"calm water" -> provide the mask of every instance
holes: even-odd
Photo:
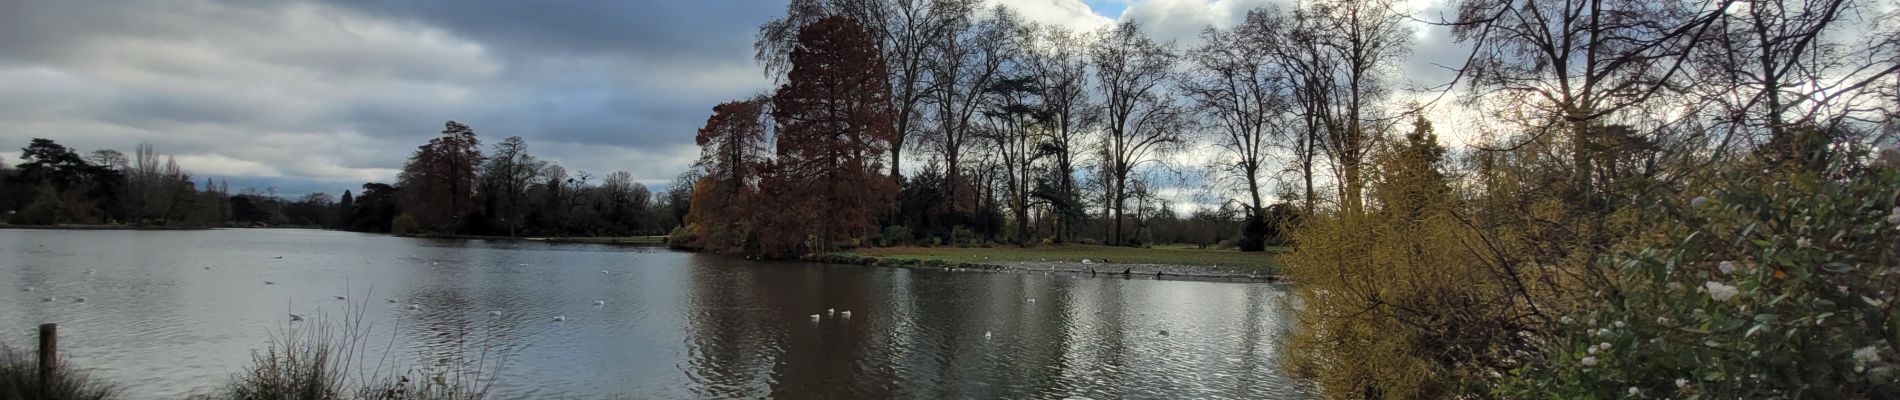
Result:
[[[177,232],[45,231],[0,230],[0,342],[30,347],[37,323],[59,322],[64,359],[129,388],[135,398],[172,398],[208,391],[248,364],[250,355],[288,322],[288,313],[340,317],[353,304],[364,307],[374,353],[405,370],[460,359],[502,363],[493,388],[498,398],[1297,398],[1304,392],[1277,367],[1287,318],[1281,289],[1272,285],[1081,277],[1010,272],[957,272],[791,263],[765,263],[649,248],[537,243],[410,239],[339,232],[291,230],[225,230]],[[831,307],[854,315],[812,322],[809,316]]]

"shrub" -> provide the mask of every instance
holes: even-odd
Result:
[[[1750,173],[1707,195],[1656,203],[1644,215],[1671,215],[1648,229],[1670,239],[1663,243],[1604,258],[1598,263],[1611,285],[1589,302],[1594,307],[1566,317],[1558,339],[1549,344],[1544,362],[1532,364],[1500,385],[1499,395],[1530,398],[1612,398],[1635,393],[1674,398],[1900,398],[1900,308],[1895,308],[1895,288],[1900,288],[1900,264],[1895,246],[1900,240],[1900,208],[1893,203],[1900,186],[1900,170],[1860,171],[1842,167],[1824,174],[1794,172],[1776,176]]]
[[[38,386],[38,363],[35,354],[0,345],[0,399],[23,399],[56,398],[64,400],[97,400],[122,398],[120,389],[116,386],[93,379],[85,372],[72,367],[70,360],[60,364],[52,390],[53,396],[41,396],[41,390]]]
[[[1076,243],[1083,245],[1101,245],[1102,243],[1099,239],[1093,238],[1081,238],[1076,240]]]
[[[410,235],[420,233],[420,228],[417,220],[410,213],[403,213],[392,221],[391,226],[391,233],[397,235]]]
[[[891,225],[883,228],[878,244],[886,247],[910,244],[914,242],[915,238],[911,230],[905,226],[897,225]]]
[[[205,398],[239,400],[263,399],[282,400],[382,399],[472,400],[485,398],[493,371],[483,371],[500,366],[499,362],[491,363],[483,356],[473,360],[463,359],[461,349],[455,349],[456,356],[441,360],[432,368],[413,369],[399,374],[384,370],[383,366],[391,364],[388,352],[377,358],[369,357],[367,336],[370,328],[362,321],[363,305],[356,305],[340,322],[319,316],[302,323],[294,322],[273,333],[268,349],[253,353],[253,364],[232,378],[222,390]]]

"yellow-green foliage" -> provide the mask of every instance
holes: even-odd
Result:
[[[1388,149],[1373,161],[1367,208],[1363,215],[1337,212],[1319,212],[1294,232],[1297,246],[1283,258],[1285,273],[1296,284],[1300,328],[1291,338],[1290,370],[1318,381],[1324,398],[1441,398],[1457,391],[1463,380],[1452,367],[1473,363],[1488,363],[1502,357],[1494,343],[1506,341],[1509,328],[1522,323],[1510,321],[1512,289],[1499,283],[1495,269],[1486,267],[1473,246],[1484,246],[1456,210],[1455,194],[1435,162],[1441,153],[1427,135]]]

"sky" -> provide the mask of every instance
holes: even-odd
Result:
[[[756,26],[784,12],[785,1],[741,0],[661,1],[589,0],[534,2],[491,0],[158,0],[131,2],[48,0],[0,0],[0,150],[0,163],[18,164],[18,150],[34,137],[47,137],[83,152],[107,148],[128,152],[139,142],[150,142],[196,176],[228,180],[233,188],[270,188],[289,196],[316,191],[335,193],[372,181],[390,182],[407,156],[451,120],[471,125],[486,144],[521,135],[536,156],[597,176],[623,169],[648,186],[664,186],[698,155],[691,138],[715,104],[769,90],[770,82],[752,58]],[[1089,30],[1121,20],[1138,20],[1151,35],[1189,45],[1206,25],[1231,26],[1249,10],[1277,0],[988,0],[1015,8],[1031,20]],[[1423,76],[1432,75],[1431,57],[1416,57],[1403,68]],[[1439,52],[1430,34],[1420,33],[1420,51]]]

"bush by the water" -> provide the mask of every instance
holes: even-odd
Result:
[[[121,398],[122,391],[114,385],[93,379],[84,371],[74,367],[68,362],[60,363],[56,381],[48,393],[38,386],[38,363],[36,355],[30,352],[0,345],[0,400],[17,400],[51,398],[66,400],[101,400]]]

